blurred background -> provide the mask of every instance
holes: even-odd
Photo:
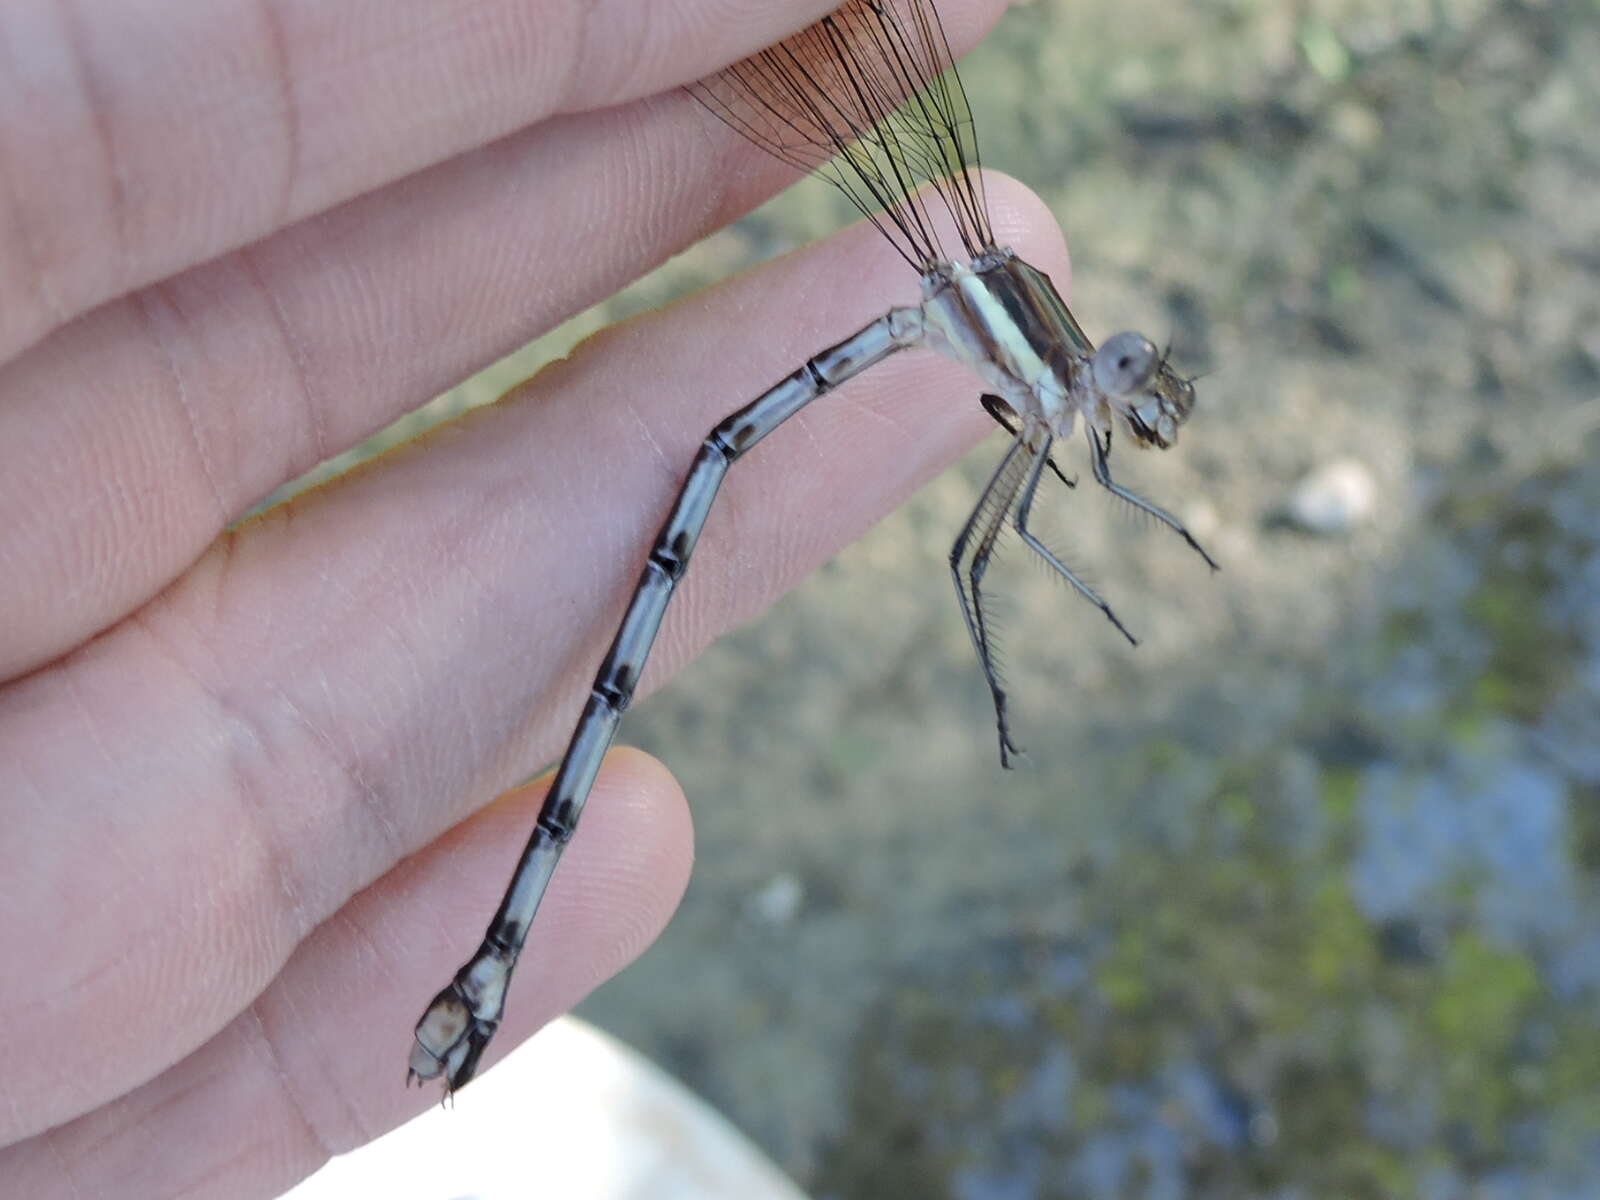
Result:
[[[1225,566],[1215,578],[1180,543],[1091,487],[1052,495],[1056,537],[1144,642],[1133,651],[1090,609],[1016,555],[998,567],[1023,768],[997,769],[992,710],[951,591],[945,553],[1000,447],[998,436],[747,630],[729,637],[628,718],[622,736],[665,759],[693,799],[699,859],[684,907],[657,946],[580,1010],[707,1097],[817,1198],[1277,1197],[1559,1198],[1600,1196],[1600,195],[1600,3],[1595,0],[1042,0],[1016,9],[963,65],[986,162],[1026,180],[1055,207],[1075,252],[1074,309],[1094,338],[1131,326],[1171,340],[1181,368],[1206,372],[1198,411],[1171,455],[1121,457],[1121,480],[1182,514]],[[490,398],[606,321],[659,304],[853,219],[827,188],[810,181],[448,399],[446,408]]]

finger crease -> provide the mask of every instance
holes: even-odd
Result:
[[[231,748],[227,753],[228,772],[235,811],[245,818],[270,874],[287,904],[290,931],[297,939],[315,922],[308,912],[290,865],[291,858],[263,816],[269,802],[241,764],[239,754]],[[244,738],[258,746],[266,744],[247,712],[230,702],[224,694],[210,685],[157,631],[141,609],[127,618],[127,624],[143,633],[151,647],[190,681],[212,708],[216,727],[225,733],[230,748]]]
[[[601,42],[609,47],[615,42],[616,26],[614,22],[596,24],[596,19],[601,0],[574,0],[576,28],[570,52],[566,56],[568,66],[557,94],[561,97],[554,111],[567,112],[573,108],[579,85],[590,80],[590,51],[596,42],[596,29],[603,31]]]
[[[260,1011],[262,1000],[259,998],[244,1011],[255,1034],[255,1039],[265,1056],[268,1067],[294,1117],[304,1131],[308,1142],[322,1158],[323,1163],[334,1157],[336,1152],[324,1138],[318,1125],[311,1117],[307,1107],[293,1081],[277,1043]],[[285,1003],[284,1007],[292,1012],[292,1006]]]
[[[163,319],[163,308],[170,308],[175,315],[180,311],[175,304],[165,305],[157,304],[164,285],[157,284],[136,292],[133,298],[150,331],[152,341],[158,348],[171,385],[172,398],[182,415],[187,434],[204,482],[213,502],[218,525],[225,525],[231,518],[230,506],[218,480],[216,470],[201,434],[200,425],[166,327],[168,322]]]
[[[84,23],[78,10],[77,0],[59,0],[59,7],[64,19],[67,45],[77,67],[81,90],[88,107],[90,120],[107,173],[114,252],[118,257],[110,278],[121,281],[128,280],[128,188],[116,141],[111,132],[108,100],[98,84],[84,41]]]
[[[320,408],[303,339],[299,337],[275,288],[271,286],[256,260],[254,249],[248,247],[238,252],[238,259],[255,287],[265,300],[294,374],[294,385],[306,415],[306,423],[311,435],[314,461],[319,463],[331,456],[328,433]]]
[[[701,176],[704,185],[696,189],[702,198],[693,228],[697,235],[727,222],[736,207],[731,199],[732,187],[746,175],[743,165],[736,161],[737,140],[723,136],[721,123],[713,120],[703,104],[686,91],[680,89],[679,103],[692,106],[700,117],[699,126],[701,140],[709,149],[710,161]]]
[[[301,106],[291,65],[290,43],[282,13],[276,0],[258,0],[262,23],[265,28],[278,84],[282,109],[285,141],[282,184],[273,228],[283,228],[296,217],[294,198],[300,174],[303,136]]]
[[[29,283],[26,291],[31,291],[46,326],[53,327],[65,323],[67,315],[65,306],[51,284],[36,243],[38,236],[25,211],[20,193],[14,181],[21,174],[12,172],[7,156],[5,139],[0,139],[0,183],[4,190],[0,192],[0,199],[5,202],[2,211],[9,215],[9,223],[15,231],[12,243],[18,246]],[[25,340],[18,345],[0,348],[0,357],[21,349],[27,344]],[[21,338],[29,337],[29,333],[20,333]]]
[[[383,842],[383,853],[392,861],[404,856],[409,849],[384,800],[383,792],[367,780],[357,764],[340,754],[328,736],[282,688],[272,687],[270,691],[286,708],[294,720],[314,741],[345,782],[347,792],[352,795],[366,815],[372,827],[380,832]]]
[[[87,1195],[79,1180],[74,1168],[77,1155],[65,1151],[60,1143],[67,1126],[63,1125],[46,1130],[39,1135],[39,1140],[45,1146],[50,1157],[60,1172],[60,1178],[66,1183],[71,1197],[80,1200]]]

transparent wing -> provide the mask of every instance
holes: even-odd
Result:
[[[854,0],[795,36],[688,88],[713,113],[760,148],[801,170],[820,172],[873,221],[912,265],[922,270],[947,259],[929,217],[927,185],[953,219],[968,259],[992,245],[971,112],[933,0]]]

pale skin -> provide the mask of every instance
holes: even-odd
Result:
[[[0,1015],[0,1180],[26,1197],[268,1197],[436,1099],[402,1086],[412,1021],[477,940],[536,812],[544,783],[515,786],[558,754],[658,521],[705,429],[821,348],[918,293],[915,277],[871,228],[857,227],[594,339],[493,408],[234,529],[262,496],[749,209],[791,178],[672,89],[826,12],[828,1],[387,0],[382,4],[170,0],[155,27],[151,7],[98,0],[10,0],[0,7]],[[733,471],[644,680],[648,692],[722,631],[754,615],[989,430],[974,379],[920,352],[894,360],[804,412]],[[654,760],[614,752],[537,922],[490,1063],[638,955],[666,922],[687,881],[692,837],[682,791]],[[1017,185],[995,178],[989,190],[997,236],[1065,285],[1066,256],[1051,215]],[[1002,5],[945,0],[952,41],[969,46]]]

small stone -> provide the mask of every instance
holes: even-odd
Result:
[[[1284,511],[1289,523],[1306,532],[1329,537],[1344,535],[1371,518],[1376,508],[1378,491],[1376,482],[1370,470],[1361,461],[1347,458],[1333,461],[1315,470],[1298,484],[1289,498]]]
[[[1221,526],[1221,517],[1216,508],[1206,499],[1197,497],[1192,499],[1183,506],[1182,513],[1186,525],[1196,537],[1202,540],[1216,536]]]
[[[794,874],[785,872],[777,875],[752,895],[748,902],[748,909],[755,918],[772,926],[785,926],[791,924],[798,915],[804,899],[803,883]]]

